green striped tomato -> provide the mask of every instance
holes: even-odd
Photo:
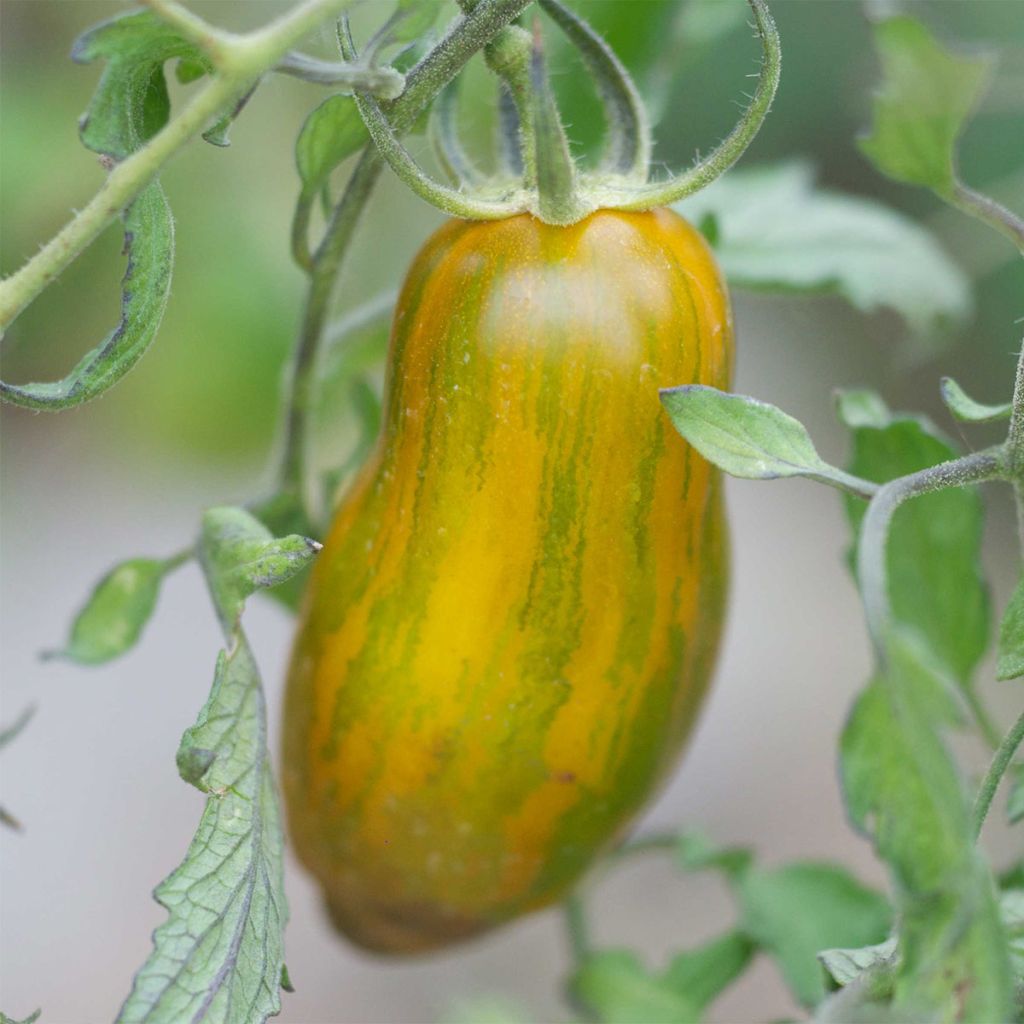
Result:
[[[344,499],[314,570],[294,650],[284,710],[284,786],[292,840],[299,857],[321,882],[334,923],[355,941],[378,951],[403,952],[439,947],[557,900],[600,852],[616,842],[678,757],[705,691],[719,636],[726,588],[726,533],[717,473],[674,432],[657,399],[660,386],[699,383],[728,388],[733,354],[727,291],[701,236],[678,215],[664,209],[641,213],[598,212],[572,227],[550,227],[528,215],[488,223],[448,222],[429,240],[410,269],[395,315],[387,375],[385,425],[377,449]]]

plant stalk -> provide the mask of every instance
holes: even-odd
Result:
[[[308,0],[280,18],[248,36],[218,37],[218,73],[187,107],[141,148],[115,166],[97,193],[79,213],[16,272],[0,283],[0,332],[4,331],[21,311],[75,259],[130,203],[155,177],[166,162],[224,111],[245,95],[263,73],[273,67],[302,37],[346,6],[352,0]],[[164,9],[182,10],[176,5],[158,4],[157,11]]]
[[[288,387],[283,446],[279,475],[280,490],[297,494],[305,505],[307,500],[305,466],[315,374],[327,317],[341,267],[356,227],[382,169],[383,163],[376,149],[369,145],[363,152],[343,194],[337,204],[309,268],[310,284]],[[408,131],[433,98],[453,79],[470,58],[521,13],[531,0],[480,0],[469,14],[458,20],[438,44],[407,74],[405,92],[396,100],[384,107],[396,136]]]
[[[1010,764],[1014,755],[1024,740],[1024,713],[1022,713],[1006,735],[996,751],[989,768],[982,782],[975,802],[973,818],[975,839],[979,836],[1000,783]]]
[[[906,500],[940,490],[969,485],[1006,477],[1005,455],[1002,449],[992,449],[971,454],[894,480],[882,486],[871,500],[861,526],[858,549],[857,568],[869,631],[881,663],[886,659],[884,640],[892,615],[888,588],[887,549],[890,526],[895,512]]]

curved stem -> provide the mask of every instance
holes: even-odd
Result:
[[[339,87],[343,91],[352,91],[356,89],[372,93],[384,99],[395,99],[404,91],[406,77],[394,68],[385,66],[370,66],[360,63],[344,63],[325,61],[297,52],[285,54],[272,70],[276,72],[316,84]]]
[[[630,188],[608,187],[600,191],[599,206],[625,210],[645,210],[655,206],[671,204],[701,189],[719,177],[737,161],[755,137],[766,117],[778,86],[781,62],[781,49],[777,28],[764,0],[749,0],[763,49],[763,61],[755,94],[740,120],[723,142],[706,158],[687,171],[668,180]]]
[[[531,119],[534,131],[534,156],[536,171],[536,198],[534,212],[545,223],[559,225],[574,224],[593,208],[582,201],[578,193],[576,169],[546,71],[538,25],[536,25],[530,63],[530,97]]]
[[[477,185],[485,179],[462,146],[457,125],[457,90],[454,81],[442,91],[431,110],[428,132],[438,163],[453,184]]]
[[[1024,555],[1024,340],[1018,358],[1006,446],[1007,458],[1014,489],[1017,509],[1020,544],[1022,555]]]
[[[288,389],[279,484],[281,491],[297,493],[305,502],[305,458],[309,428],[309,409],[314,388],[315,374],[328,311],[341,266],[360,217],[384,164],[374,147],[366,147],[363,152],[343,194],[335,208],[322,239],[310,262],[311,281]],[[526,7],[531,0],[482,0],[470,15],[457,21],[441,41],[407,74],[405,92],[388,107],[395,132],[407,131],[436,94],[449,83],[470,58]]]
[[[871,500],[861,526],[857,555],[857,573],[862,593],[868,627],[880,659],[885,660],[884,637],[892,615],[888,587],[887,546],[890,527],[894,513],[908,499],[944,489],[960,487],[1006,477],[1005,453],[1000,449],[977,452],[894,480],[882,486]]]
[[[609,134],[600,169],[645,182],[648,174],[652,149],[649,121],[644,103],[628,71],[608,44],[588,23],[558,0],[540,0],[540,5],[576,47],[594,78],[603,107]]]
[[[1024,256],[1024,219],[990,197],[967,186],[958,180],[955,183],[952,194],[944,197],[960,210],[987,224],[1009,239]]]
[[[474,199],[434,180],[419,167],[402,144],[377,101],[366,92],[356,91],[354,97],[360,115],[378,151],[393,171],[409,188],[426,201],[450,215],[473,220],[495,220],[509,217],[526,210],[523,205]],[[343,19],[339,37],[346,60],[355,61],[357,57],[349,30],[347,19]]]
[[[341,10],[350,0],[308,0],[261,30],[246,36],[224,37],[219,41],[218,67],[223,68],[189,105],[141,148],[115,166],[93,199],[52,239],[13,274],[0,283],[0,331],[4,330],[18,314],[84,250],[129,204],[155,177],[166,162],[250,89],[256,80],[312,29]],[[178,5],[161,4],[156,9],[181,11]]]
[[[1001,742],[980,787],[974,807],[973,821],[975,838],[979,836],[999,785],[1012,760],[1013,756],[1024,741],[1024,713],[1022,713]]]

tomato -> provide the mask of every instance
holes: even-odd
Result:
[[[446,945],[559,899],[600,851],[616,843],[676,760],[701,703],[718,643],[726,588],[726,539],[718,475],[674,430],[658,399],[659,387],[693,382],[728,388],[732,361],[732,321],[725,288],[703,238],[678,215],[662,209],[643,213],[598,212],[572,227],[550,227],[526,214],[498,222],[448,222],[429,240],[411,267],[395,315],[387,376],[385,425],[376,450],[342,503],[312,577],[291,664],[285,711],[283,776],[291,836],[299,857],[320,881],[335,924],[358,944],[380,951],[409,952]]]

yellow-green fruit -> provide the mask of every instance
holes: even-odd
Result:
[[[718,475],[675,431],[659,403],[658,388],[694,382],[728,388],[733,350],[728,297],[708,249],[696,230],[671,211],[598,212],[572,227],[548,226],[527,215],[492,223],[449,222],[431,238],[412,265],[395,314],[387,376],[385,426],[375,452],[343,501],[312,576],[293,655],[284,710],[284,786],[292,841],[300,858],[319,880],[337,927],[363,946],[389,952],[427,950],[479,932],[558,899],[602,850],[615,843],[674,763],[701,703],[719,637],[726,587],[726,539]]]

